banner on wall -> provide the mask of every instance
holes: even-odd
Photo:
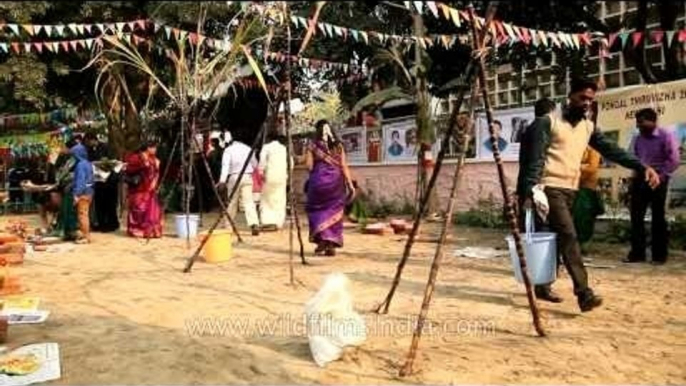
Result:
[[[416,123],[414,118],[406,120],[387,124],[383,128],[383,150],[386,162],[413,161],[417,161],[417,153],[419,149],[418,143]]]
[[[344,146],[346,154],[347,163],[364,163],[367,161],[365,127],[361,126],[358,127],[349,127],[341,129],[337,131],[339,137]]]
[[[658,126],[664,128],[673,133],[677,140],[680,147],[681,165],[674,174],[670,182],[669,200],[672,206],[686,207],[686,111],[683,107],[686,102],[686,81],[679,81],[650,85],[634,86],[602,93],[598,95],[598,127],[612,138],[616,138],[619,144],[628,150],[633,151],[631,144],[637,133],[635,121],[635,114],[638,110],[650,107],[658,112]],[[605,170],[604,174],[617,183],[617,179],[631,175],[617,166]]]
[[[521,138],[522,134],[528,125],[532,123],[535,116],[533,107],[522,108],[503,110],[494,112],[494,125],[498,139],[498,147],[503,160],[518,160]],[[476,122],[477,134],[477,158],[485,160],[493,160],[493,156],[490,139],[490,135],[485,113],[482,113],[477,116]]]

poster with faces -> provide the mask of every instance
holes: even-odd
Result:
[[[413,119],[406,121],[394,123],[384,126],[384,150],[385,160],[390,162],[397,161],[416,161],[418,149],[419,151],[416,125]]]
[[[494,128],[496,132],[497,140],[497,147],[503,160],[518,160],[521,139],[525,130],[533,121],[535,116],[533,107],[494,111]],[[478,115],[476,120],[477,138],[477,158],[485,160],[493,160],[493,155],[489,129],[485,113]]]

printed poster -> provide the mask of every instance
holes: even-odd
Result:
[[[364,163],[367,161],[366,144],[365,129],[362,125],[358,127],[351,127],[339,129],[337,133],[345,149],[348,164],[349,163]]]
[[[631,151],[634,139],[638,132],[635,120],[635,114],[638,110],[649,107],[655,109],[658,114],[658,126],[671,132],[675,137],[680,150],[681,165],[672,176],[668,198],[671,207],[686,207],[686,110],[684,106],[686,102],[686,81],[677,81],[651,85],[642,85],[613,90],[598,94],[598,127],[609,135],[615,137],[620,145]],[[613,196],[617,198],[621,184],[619,179],[631,176],[631,171],[618,167],[612,167],[603,170],[604,177],[610,178],[613,186]]]
[[[384,125],[383,132],[384,142],[383,140],[384,148],[385,161],[389,162],[410,161],[417,161],[418,143],[416,123],[414,118],[407,120]]]
[[[512,109],[497,111],[494,112],[494,126],[498,140],[498,148],[503,160],[518,160],[521,138],[523,133],[527,126],[533,122],[535,116],[533,107],[527,107],[525,108]],[[477,158],[485,160],[493,160],[493,156],[490,139],[490,134],[485,113],[482,113],[477,116],[476,122],[477,138]]]

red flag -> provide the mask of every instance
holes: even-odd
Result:
[[[85,31],[89,34],[91,34],[91,32],[93,25],[91,24],[85,24],[84,27]]]
[[[637,32],[639,31],[632,33],[633,46],[634,48],[637,47],[641,40],[643,35],[643,32]]]
[[[611,49],[618,36],[618,34],[616,33],[612,33],[609,35],[608,46],[608,50]]]
[[[69,52],[69,43],[67,41],[63,41],[62,40],[61,45],[66,52]]]
[[[42,53],[43,49],[43,43],[37,42],[32,44],[35,46],[37,52]]]
[[[72,47],[73,51],[78,51],[78,47],[77,42],[76,40],[72,40],[70,41],[69,42],[70,46]]]
[[[20,51],[20,47],[19,43],[15,42],[12,42],[11,45],[12,49],[17,53],[21,52]]]
[[[198,40],[198,36],[197,33],[192,32],[190,33],[189,34],[189,39],[192,45],[197,45]]]
[[[531,41],[531,36],[529,32],[529,29],[527,28],[522,27],[521,29],[523,41],[528,45],[529,45]]]
[[[659,44],[660,43],[661,43],[664,37],[664,31],[658,30],[651,32],[651,35],[654,41]]]
[[[686,30],[681,30],[679,33],[678,40],[679,42],[683,42],[686,41]]]
[[[136,23],[139,27],[140,29],[145,30],[146,28],[146,21],[145,19],[141,19],[141,20],[136,21]]]
[[[591,43],[590,33],[586,32],[587,33],[579,34],[579,38],[582,43],[590,47]]]

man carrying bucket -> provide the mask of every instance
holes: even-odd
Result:
[[[531,133],[531,160],[525,165],[521,165],[523,176],[522,192],[525,198],[524,209],[532,207],[532,190],[535,185],[542,185],[549,204],[548,222],[550,229],[558,235],[558,248],[568,272],[572,279],[579,306],[582,312],[588,312],[602,304],[602,298],[594,293],[588,284],[588,277],[582,258],[573,219],[572,210],[579,184],[582,156],[589,145],[606,159],[637,172],[653,189],[659,185],[660,179],[655,170],[642,164],[636,157],[622,149],[602,135],[601,130],[597,129],[587,115],[594,100],[597,89],[596,83],[588,80],[573,80],[567,104],[563,108],[561,116],[548,116],[535,120]]]

